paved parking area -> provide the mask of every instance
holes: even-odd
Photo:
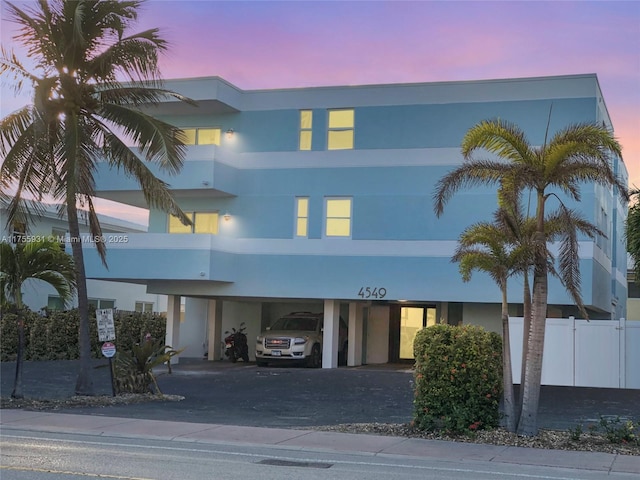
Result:
[[[163,393],[185,396],[181,402],[157,402],[133,405],[66,409],[61,412],[156,420],[164,420],[262,427],[305,427],[346,423],[402,423],[410,421],[412,416],[413,377],[409,366],[389,365],[331,369],[333,370],[275,367],[258,368],[253,364],[183,360],[169,376],[164,368],[158,381]],[[603,415],[640,419],[640,390],[630,390],[543,386],[538,419],[542,428],[566,429],[581,423],[594,423]],[[32,398],[62,398],[72,396],[77,372],[77,361],[26,362],[24,376],[24,394]],[[1,363],[0,394],[7,397],[11,392],[15,363]],[[96,394],[110,394],[108,368],[95,368]],[[99,360],[95,366],[106,365],[106,360]]]

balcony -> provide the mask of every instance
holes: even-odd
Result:
[[[173,192],[188,191],[192,192],[197,190],[199,195],[224,196],[234,196],[237,191],[237,169],[229,165],[224,159],[224,150],[214,145],[200,145],[188,147],[184,163],[180,174],[174,176],[160,170],[156,164],[144,163],[156,177],[168,184]],[[142,208],[148,208],[141,190],[135,179],[126,175],[123,171],[111,168],[105,162],[97,164],[96,181],[96,196]]]
[[[141,234],[117,233],[103,235],[107,248],[108,271],[101,263],[94,244],[88,236],[83,237],[83,246],[87,278],[144,283],[150,280],[195,280],[229,282],[234,282],[233,268],[234,256],[225,245],[229,240],[214,235],[172,234]]]

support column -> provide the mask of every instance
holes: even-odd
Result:
[[[181,295],[169,295],[168,298],[167,308],[166,329],[165,344],[177,349],[179,348],[180,327],[181,317],[180,307],[181,307]],[[170,363],[175,364],[179,363],[179,355],[171,357]]]
[[[208,360],[220,360],[222,357],[222,300],[209,300],[208,305]]]
[[[441,302],[440,305],[440,315],[439,322],[437,323],[443,324],[447,324],[449,323],[448,314],[448,302]]]
[[[363,304],[355,302],[349,303],[348,347],[347,366],[358,366],[362,364],[363,323]]]
[[[338,361],[339,325],[339,309],[340,305],[338,301],[334,300],[324,300],[324,318],[323,341],[322,364],[322,368],[337,368]]]

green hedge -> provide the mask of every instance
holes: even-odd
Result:
[[[474,431],[480,429],[496,427],[499,422],[499,403],[502,392],[502,376],[501,339],[498,334],[485,331],[480,327],[469,325],[462,326],[436,325],[419,331],[414,341],[415,368],[414,427],[426,430],[438,430],[457,433]]]
[[[69,360],[78,358],[78,340],[79,318],[77,309],[67,311],[49,311],[46,317],[31,311],[26,311],[25,324],[25,339],[26,343],[25,360]],[[161,339],[165,337],[166,322],[165,317],[158,314],[131,312],[115,312],[114,321],[116,332],[116,339],[115,343],[118,351],[131,351],[133,345],[139,342],[146,333],[150,333],[154,339]],[[16,357],[18,339],[17,328],[17,314],[7,311],[0,316],[0,361],[14,361]],[[92,355],[95,359],[101,357],[101,342],[98,341],[97,326],[95,319],[95,312],[90,312],[90,332]]]

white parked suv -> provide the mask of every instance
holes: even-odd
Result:
[[[257,337],[256,350],[256,362],[258,366],[265,366],[270,362],[272,363],[290,361],[304,362],[308,367],[317,368],[322,365],[323,313],[295,312],[279,318],[271,327]],[[346,364],[347,344],[347,326],[341,317],[339,323],[339,364]]]

